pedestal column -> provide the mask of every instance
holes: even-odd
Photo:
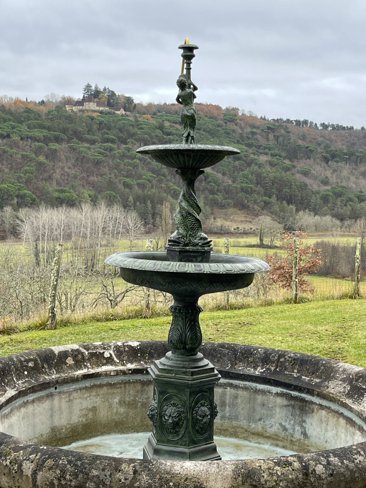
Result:
[[[217,409],[214,399],[214,387],[221,377],[214,367],[198,350],[202,342],[202,336],[198,318],[201,310],[197,303],[197,299],[188,300],[175,297],[175,301],[171,309],[173,318],[169,334],[168,344],[173,349],[160,360],[154,362],[149,370],[154,382],[154,397],[149,409],[148,415],[153,425],[153,430],[144,449],[144,459],[161,458],[159,459],[217,460],[221,459],[213,440],[214,420],[217,414]]]

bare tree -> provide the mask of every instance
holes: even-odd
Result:
[[[366,218],[364,217],[359,219],[358,219],[355,224],[355,230],[361,239],[361,245],[362,245],[366,235]]]
[[[51,280],[49,298],[48,312],[48,316],[47,329],[55,329],[57,325],[56,303],[58,283],[59,283],[60,270],[62,251],[62,244],[59,244],[55,253],[55,256],[52,265]]]
[[[116,290],[115,283],[113,279],[107,280],[109,281],[103,279],[101,282],[101,289],[98,295],[93,304],[95,308],[99,303],[107,302],[112,310],[115,308],[133,291],[138,287],[136,286],[129,286],[119,291]]]
[[[52,299],[56,298],[49,310],[50,316],[49,323],[52,324],[52,310],[55,311],[56,301],[59,313],[66,311],[72,312],[94,306],[103,302],[115,308],[132,289],[117,291],[113,283],[109,281],[114,272],[111,268],[105,269],[104,260],[105,254],[117,245],[115,241],[126,237],[132,250],[134,241],[144,231],[142,221],[134,211],[128,211],[118,206],[108,207],[104,204],[94,206],[84,203],[80,208],[49,208],[42,206],[35,209],[24,209],[19,212],[18,232],[23,238],[25,251],[30,248],[35,264],[27,262],[27,267],[19,273],[16,261],[9,262],[8,272],[3,274],[6,278],[4,286],[0,283],[0,317],[7,313],[23,319],[40,312],[45,313],[50,305],[49,277],[58,243],[67,242],[63,258],[62,273],[66,278],[52,293]],[[97,298],[95,291],[87,291],[84,279],[96,280],[102,273],[103,279],[102,288]],[[147,299],[149,309],[155,296],[149,290]],[[33,278],[36,286],[27,286]],[[17,283],[16,289],[10,286]]]
[[[258,220],[259,227],[258,232],[259,246],[262,247],[266,245],[265,240],[267,239],[270,246],[274,245],[276,239],[278,239],[283,231],[283,226],[268,216],[260,216]]]
[[[11,207],[8,206],[3,208],[3,209],[0,213],[0,221],[5,231],[5,236],[6,238],[15,237],[17,233],[17,225],[18,221],[16,211]]]
[[[165,201],[162,208],[161,229],[162,237],[164,244],[166,244],[170,234],[171,233],[172,221],[171,206],[169,201]]]
[[[62,207],[56,209],[42,206],[37,209],[22,209],[19,213],[19,232],[25,242],[30,242],[32,249],[36,265],[47,265],[51,260],[56,248],[56,243],[62,243],[64,239],[64,233],[66,221],[66,208]]]
[[[25,320],[41,312],[44,312],[47,303],[49,280],[49,269],[44,267],[40,268],[31,264],[29,265],[25,264],[26,260],[20,261],[15,258],[11,247],[1,251],[0,262],[1,271],[0,290],[0,318],[14,321]]]
[[[335,232],[340,230],[341,224],[339,220],[328,215],[322,216],[315,215],[309,211],[300,211],[296,216],[296,225],[298,229],[307,232]]]
[[[120,239],[127,234],[131,246],[134,239],[136,239],[143,228],[142,222],[135,212],[126,212],[122,207],[108,207],[103,203],[94,207],[87,203],[78,208],[68,209],[64,207],[56,208],[47,208],[43,206],[37,209],[25,209],[19,212],[20,217],[19,230],[24,241],[31,244],[35,261],[38,265],[50,263],[58,242],[69,241],[74,254],[79,255],[81,250],[85,250],[85,266],[91,271],[99,266],[101,259],[101,249],[107,245],[111,246],[114,239]]]
[[[142,221],[135,211],[130,211],[126,213],[125,222],[125,228],[129,243],[129,248],[131,252],[133,248],[133,242],[141,233],[143,229],[143,225]]]

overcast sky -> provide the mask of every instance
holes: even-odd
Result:
[[[199,0],[192,1],[162,0],[0,0],[0,94],[38,100],[51,93],[79,97],[85,83],[106,85],[117,92],[127,94],[142,102],[174,102],[176,94],[175,82],[180,70],[180,51],[176,48],[187,36],[200,47],[193,62],[192,78],[199,88],[197,101],[232,106],[272,118],[306,118],[312,120],[366,126],[366,0]]]

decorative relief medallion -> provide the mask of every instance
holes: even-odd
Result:
[[[185,426],[185,408],[184,403],[179,397],[172,395],[167,395],[162,403],[161,412],[161,419],[162,427],[164,431],[166,436],[170,439],[175,440],[179,438],[183,435]]]
[[[213,407],[213,417],[215,420],[218,414],[218,408],[216,402],[214,402]]]
[[[152,401],[152,402],[149,407],[147,414],[147,415],[154,426],[154,427],[156,426],[157,418],[157,405],[156,401]]]
[[[209,430],[211,418],[214,416],[209,401],[204,399],[197,403],[194,409],[193,408],[192,423],[193,429],[197,435],[202,436],[206,435]]]

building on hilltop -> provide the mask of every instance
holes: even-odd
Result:
[[[72,105],[66,105],[65,107],[67,111],[72,112],[81,112],[85,111],[92,112],[114,112],[122,115],[126,114],[122,107],[120,110],[114,110],[108,107],[106,102],[104,101],[92,99],[86,99],[84,100],[78,100]]]

